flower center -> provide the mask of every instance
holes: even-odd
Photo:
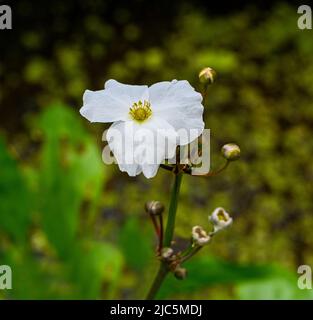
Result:
[[[206,238],[207,236],[207,234],[202,228],[198,227],[196,228],[195,229],[195,233],[198,235],[200,239],[202,238]]]
[[[219,210],[217,214],[217,216],[220,221],[224,221],[227,222],[228,220],[223,211],[221,210]]]
[[[152,115],[151,104],[147,101],[145,99],[143,103],[141,100],[132,105],[132,106],[129,113],[133,119],[137,121],[142,122],[147,119]]]

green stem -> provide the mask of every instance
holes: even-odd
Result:
[[[166,228],[164,242],[163,247],[170,247],[173,237],[175,225],[176,214],[178,202],[178,198],[181,184],[182,177],[182,173],[175,174],[175,179],[171,195],[169,210]],[[169,271],[166,263],[162,261],[158,272],[154,280],[146,299],[149,300],[153,300],[158,292]]]
[[[170,205],[169,210],[167,224],[165,232],[164,243],[164,247],[170,247],[172,242],[175,225],[177,207],[178,203],[178,197],[179,195],[182,178],[182,173],[179,173],[175,175],[175,179],[171,195]]]
[[[200,246],[198,247],[197,247],[193,250],[190,252],[185,256],[181,259],[181,263],[186,262],[188,260],[201,250],[202,247]]]
[[[148,296],[147,294],[146,300],[154,300],[155,297],[160,288],[168,273],[167,265],[163,262],[161,262],[158,273],[157,274],[149,291]]]

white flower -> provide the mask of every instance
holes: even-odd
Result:
[[[231,225],[233,221],[233,220],[225,210],[225,209],[221,207],[217,207],[213,212],[211,216],[209,216],[209,221],[211,221],[213,223],[214,227],[214,232],[216,232],[225,228]]]
[[[203,246],[209,242],[210,241],[210,237],[204,229],[200,226],[194,226],[192,229],[192,238],[195,244],[196,244],[199,246]]]
[[[142,172],[147,178],[155,177],[160,164],[166,159],[172,158],[175,154],[176,146],[188,144],[199,136],[204,130],[202,97],[186,80],[180,81],[175,80],[156,83],[150,87],[144,85],[140,86],[122,84],[114,80],[108,80],[105,84],[105,90],[93,91],[86,90],[83,97],[83,106],[80,110],[81,114],[91,122],[113,122],[107,133],[108,144],[114,155],[121,171],[125,171],[131,176],[136,176]]]

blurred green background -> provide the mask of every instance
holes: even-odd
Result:
[[[142,1],[54,1],[50,3],[22,0],[12,2],[13,30],[0,31],[1,58],[0,63],[0,126],[0,264],[11,265],[13,273],[13,290],[0,291],[0,298],[19,299],[120,299],[143,298],[156,271],[157,263],[154,254],[156,242],[150,222],[143,209],[144,202],[154,199],[168,203],[170,190],[169,173],[160,170],[156,178],[148,180],[143,177],[130,178],[114,165],[105,165],[101,161],[103,124],[90,124],[79,115],[84,89],[99,90],[108,78],[131,84],[151,84],[162,80],[187,79],[198,88],[197,73],[205,66],[213,67],[218,72],[218,80],[209,89],[205,111],[206,127],[211,129],[211,149],[212,167],[216,169],[222,162],[219,149],[224,143],[233,142],[240,144],[242,157],[219,176],[208,179],[184,177],[177,221],[177,244],[183,246],[188,239],[193,225],[208,227],[207,215],[217,206],[223,206],[234,218],[233,226],[220,234],[194,259],[186,265],[189,272],[188,278],[181,282],[169,276],[158,298],[171,299],[313,299],[313,292],[297,289],[297,267],[302,264],[313,265],[313,162],[313,43],[311,30],[300,31],[297,27],[297,5],[273,1],[269,8],[260,2],[250,5],[242,1],[232,4],[207,5],[206,1],[154,2]]]

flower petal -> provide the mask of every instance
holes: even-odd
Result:
[[[155,163],[160,164],[164,159],[171,158],[175,155],[176,151],[177,141],[178,137],[177,133],[175,129],[171,124],[161,117],[154,115],[151,119],[143,124],[144,128],[149,130],[155,136],[154,144],[150,143],[147,139],[146,147],[151,149],[150,154],[154,152],[152,148],[156,151]]]
[[[83,106],[80,110],[81,115],[88,119],[91,122],[102,122],[104,123],[117,121],[121,120],[125,120],[128,118],[129,106],[124,102],[114,98],[105,90],[94,91],[86,90],[83,97]]]
[[[149,100],[149,92],[147,86],[141,86],[125,85],[113,80],[108,80],[105,84],[105,90],[94,91],[86,90],[83,97],[83,106],[80,110],[80,113],[91,122],[100,122],[107,123],[105,122],[125,121],[129,119],[129,111],[133,104],[134,103],[140,100]]]
[[[184,80],[180,81],[174,80],[170,82],[160,82],[153,85],[149,88],[149,93],[152,110],[156,116],[161,117],[174,127],[179,136],[179,145],[184,145],[189,143],[199,136],[202,132],[204,128],[203,115],[202,97],[200,93],[196,92],[189,82]]]
[[[123,84],[111,79],[112,80],[108,80],[105,84],[105,91],[113,98],[117,100],[119,100],[127,104],[128,108],[131,108],[134,103],[139,101],[140,99],[143,103],[144,100],[149,100],[149,95],[148,86],[144,85],[131,85]]]
[[[107,139],[110,147],[117,161],[121,171],[125,171],[131,176],[137,175],[142,172],[148,178],[154,177],[156,174],[159,166],[169,154],[171,157],[175,154],[176,146],[176,141],[177,135],[174,128],[164,120],[161,118],[153,117],[151,120],[147,121],[142,124],[138,124],[132,121],[121,122],[123,121],[114,123],[109,129],[107,133]]]
[[[129,126],[132,126],[132,122],[129,121],[125,122],[120,121],[112,124],[107,132],[106,138],[108,142],[110,148],[113,153],[116,160],[118,164],[119,168],[122,172],[127,172],[129,176],[135,176],[141,173],[141,168],[138,164],[134,162],[133,151],[133,142],[129,140],[130,135],[126,135]]]
[[[201,104],[202,100],[201,94],[195,91],[193,87],[191,86],[187,80],[182,80],[180,81],[175,80],[171,81],[165,81],[154,84],[149,87],[149,91],[150,101],[153,106],[156,110],[167,110],[170,108],[185,108],[189,106],[197,103]]]
[[[151,165],[143,165],[142,168],[142,173],[143,173],[145,177],[149,179],[154,177],[157,173],[159,166],[159,164],[153,164]]]

